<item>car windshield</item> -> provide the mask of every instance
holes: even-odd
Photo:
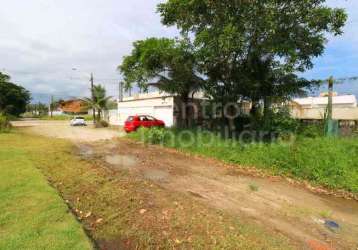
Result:
[[[76,120],[84,120],[84,117],[75,117]]]
[[[134,120],[134,118],[135,117],[131,116],[127,118],[127,121],[130,122]]]

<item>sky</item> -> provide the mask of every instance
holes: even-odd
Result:
[[[121,62],[123,57],[131,52],[132,42],[149,37],[174,37],[178,35],[177,29],[163,26],[160,22],[160,17],[156,10],[156,5],[163,0],[34,0],[0,0],[0,71],[4,71],[12,76],[12,80],[30,90],[36,97],[41,96],[45,98],[52,94],[56,97],[67,96],[84,96],[89,94],[89,73],[94,72],[95,82],[104,84],[110,96],[118,96],[118,83],[122,77],[116,69]],[[302,75],[310,79],[322,79],[332,75],[338,78],[350,76],[358,76],[358,0],[327,0],[328,5],[334,7],[344,7],[350,16],[345,29],[345,35],[338,37],[329,37],[325,54],[321,57],[314,60],[315,68]],[[358,84],[347,83],[336,88],[346,93],[352,92],[358,94]]]

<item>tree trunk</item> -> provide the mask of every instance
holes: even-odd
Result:
[[[271,118],[272,112],[271,107],[272,105],[271,96],[265,96],[264,99],[264,126],[266,129],[270,127],[271,122]]]
[[[182,128],[189,128],[189,122],[188,113],[189,109],[188,105],[189,107],[189,99],[188,95],[190,94],[183,94],[180,99],[181,99],[180,115],[180,123],[179,127]]]
[[[97,114],[97,122],[100,122],[101,118],[101,111],[102,110],[98,109]]]

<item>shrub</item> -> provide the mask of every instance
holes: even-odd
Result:
[[[324,134],[324,129],[322,125],[317,124],[315,125],[302,125],[299,127],[298,134],[303,137],[313,138],[317,138],[323,136]]]
[[[278,112],[273,112],[271,118],[271,131],[275,132],[279,134],[284,133],[290,133],[288,132],[295,133],[299,127],[299,123],[296,119],[292,118],[291,114],[287,108],[282,108],[277,111]]]
[[[96,128],[104,128],[109,127],[109,123],[106,121],[102,120],[96,123]]]
[[[9,118],[5,115],[0,113],[0,133],[4,133],[9,132],[11,128],[11,124]]]
[[[109,123],[107,121],[101,120],[100,123],[102,127],[109,127]]]
[[[165,144],[165,139],[167,132],[165,129],[161,128],[154,127],[149,129],[149,128],[140,127],[136,132],[129,135],[129,137],[131,137],[135,139],[140,140],[146,143],[155,144]]]

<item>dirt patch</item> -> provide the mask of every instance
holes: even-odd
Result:
[[[169,182],[169,173],[165,171],[159,170],[153,169],[155,170],[144,170],[143,173],[144,178],[157,182]]]
[[[12,123],[14,127],[22,128],[31,133],[44,136],[49,137],[64,139],[68,139],[75,143],[95,142],[101,140],[106,140],[120,137],[124,135],[123,131],[104,128],[98,129],[93,128],[93,126],[89,124],[89,126],[85,127],[71,127],[68,121],[38,121],[16,121]]]
[[[357,249],[358,229],[358,202],[325,195],[314,194],[308,190],[291,184],[281,179],[271,178],[263,178],[239,175],[229,175],[233,171],[223,164],[205,159],[192,157],[154,146],[146,146],[127,140],[118,141],[118,149],[112,149],[109,154],[131,155],[137,159],[136,166],[130,165],[137,170],[132,174],[152,181],[170,192],[178,192],[188,195],[201,202],[205,202],[209,207],[225,211],[237,216],[249,218],[270,230],[281,232],[294,240],[299,240],[305,247],[309,240],[318,240],[336,249]],[[340,225],[340,230],[332,233],[324,224],[316,222],[331,219]],[[118,160],[122,165],[121,156]]]

